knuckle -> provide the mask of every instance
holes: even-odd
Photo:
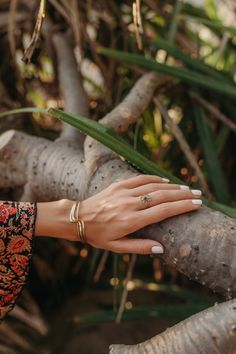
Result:
[[[164,198],[166,194],[165,191],[161,190],[157,190],[159,191],[156,191],[156,196],[157,200],[161,202]]]
[[[118,189],[118,182],[113,182],[110,186],[109,185],[110,189],[114,191]]]
[[[170,210],[170,209],[169,205],[168,205],[163,204],[159,206],[159,215],[162,217],[164,217],[169,214]]]

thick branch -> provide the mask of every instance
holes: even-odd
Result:
[[[138,345],[112,345],[110,348],[110,354],[157,354],[211,354],[236,354],[236,299],[210,308],[195,315],[180,323],[160,334]]]
[[[58,60],[59,68],[58,67],[59,75],[59,80],[65,103],[65,110],[72,113],[79,114],[89,117],[89,111],[88,100],[85,91],[84,91],[82,78],[78,68],[74,54],[73,49],[65,35],[61,33],[57,33],[53,35],[53,41],[56,51]],[[63,130],[61,138],[72,141],[76,141],[82,147],[83,142],[84,138],[83,134],[76,129],[70,126],[66,123],[64,123]]]
[[[162,86],[167,80],[166,77],[161,76],[155,72],[150,72],[145,74],[137,81],[133,87],[130,92],[122,102],[103,118],[100,121],[100,123],[108,125],[112,127],[115,131],[119,133],[123,133],[127,131],[128,127],[139,119],[139,118],[148,106],[158,86]]]
[[[10,176],[15,167],[21,182],[29,184],[37,200],[49,200],[67,197],[74,199],[82,199],[103,189],[115,181],[125,179],[137,173],[134,169],[118,158],[114,158],[108,161],[100,161],[101,164],[94,175],[87,174],[80,151],[66,142],[58,142],[54,143],[34,137],[29,137],[25,134],[17,132],[13,133],[7,132],[0,137],[0,144],[3,148],[0,154],[2,169],[8,170]],[[138,232],[138,236],[156,239],[165,245],[165,252],[162,257],[164,262],[175,267],[187,276],[216,291],[222,292],[228,297],[234,296],[236,292],[236,221],[216,211],[203,207],[200,211],[186,214],[165,221],[159,224],[154,224]],[[0,180],[0,184],[4,186],[4,179]],[[8,145],[1,142],[8,140]],[[13,150],[13,146],[17,146],[17,150]],[[19,180],[15,174],[15,181]],[[1,156],[6,156],[5,161]],[[14,183],[14,179],[9,179]]]
[[[0,187],[25,187],[26,191],[23,200],[31,195],[38,200],[53,200],[65,197],[68,197],[72,199],[83,198],[83,194],[87,188],[87,179],[85,175],[84,162],[82,151],[66,141],[58,141],[53,143],[45,139],[34,137],[14,130],[10,130],[0,136]]]
[[[111,126],[116,132],[121,133],[126,132],[129,126],[137,121],[150,103],[156,89],[168,81],[168,79],[154,72],[150,72],[145,74],[138,80],[124,100],[120,104],[104,117],[100,121],[100,123]],[[104,161],[109,159],[114,158],[115,154],[109,149],[103,145],[88,136],[85,141],[85,151],[86,167],[89,173],[94,173],[99,164],[100,158]]]

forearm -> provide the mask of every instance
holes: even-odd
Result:
[[[69,218],[70,210],[74,202],[66,199],[57,201],[44,203],[37,203],[37,215],[35,229],[35,236],[44,236],[67,239],[73,241],[77,240],[75,224],[70,223]]]

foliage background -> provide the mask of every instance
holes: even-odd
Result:
[[[236,206],[236,170],[235,69],[236,47],[235,6],[233,1],[165,1],[143,0],[139,11],[132,11],[134,1],[64,1],[48,0],[45,17],[51,20],[53,28],[66,34],[73,48],[89,99],[90,117],[96,121],[122,101],[142,73],[151,68],[169,74],[170,79],[160,90],[157,98],[161,106],[155,101],[149,106],[139,121],[130,128],[125,137],[134,148],[194,188],[203,188],[209,198],[229,206]],[[37,240],[32,264],[30,281],[20,300],[19,305],[0,329],[0,334],[3,351],[17,353],[90,353],[105,352],[108,344],[112,342],[137,343],[221,299],[160,263],[159,258],[119,256],[62,241],[48,240]],[[4,1],[0,5],[0,75],[1,111],[32,105],[42,108],[56,107],[63,108],[64,102],[58,84],[58,67],[50,33],[42,29],[40,40],[30,63],[22,62],[22,56],[29,43],[35,23],[39,1]],[[21,129],[35,135],[55,139],[60,135],[61,124],[50,117],[34,115],[10,116],[0,122],[1,133],[10,128]],[[124,289],[128,291],[121,325],[114,323]],[[18,199],[21,190],[1,190],[1,198]],[[169,126],[168,117],[183,132],[181,137]],[[180,144],[184,138],[191,153],[191,157]]]

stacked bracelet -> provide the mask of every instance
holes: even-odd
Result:
[[[79,215],[80,201],[76,201],[73,205],[70,212],[70,222],[76,223],[76,229],[78,238],[81,242],[86,243],[85,229],[85,225],[83,220],[81,219],[79,219]]]

